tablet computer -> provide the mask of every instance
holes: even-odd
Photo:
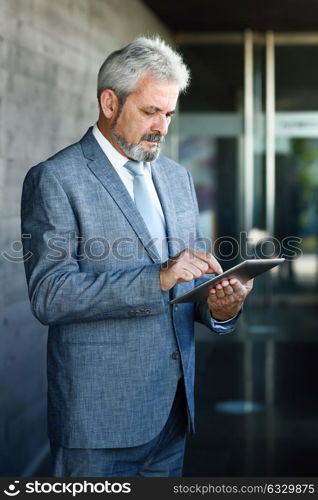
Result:
[[[276,258],[274,259],[256,259],[246,260],[224,272],[210,279],[191,290],[175,298],[170,301],[171,304],[186,302],[199,302],[205,300],[207,297],[208,289],[225,279],[237,278],[239,280],[244,283],[245,282],[284,262],[285,258]]]

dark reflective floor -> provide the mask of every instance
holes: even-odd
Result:
[[[196,434],[188,438],[184,472],[186,476],[316,476],[318,472],[318,319],[317,301],[307,297],[302,306],[298,296],[279,297],[276,305],[260,305],[246,308],[236,333],[221,337],[212,335],[206,330],[199,330],[197,344],[196,409]]]

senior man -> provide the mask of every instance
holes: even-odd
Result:
[[[244,286],[235,280],[225,281],[212,290],[204,303],[170,306],[170,299],[193,288],[205,274],[222,272],[214,256],[205,251],[200,239],[196,198],[191,176],[186,169],[160,154],[160,149],[176,107],[178,96],[188,86],[189,72],[180,55],[161,40],[141,37],[108,56],[99,71],[98,82],[99,118],[81,140],[29,170],[24,181],[21,212],[23,239],[25,253],[32,252],[32,257],[26,260],[25,267],[32,310],[41,323],[48,325],[48,412],[49,432],[55,476],[88,477],[181,476],[186,432],[194,430],[194,321],[199,321],[216,333],[225,333],[233,330],[243,302],[252,286],[251,281]]]

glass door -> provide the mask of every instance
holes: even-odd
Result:
[[[283,246],[293,246],[291,251],[293,255],[280,270],[278,286],[285,293],[302,294],[303,300],[314,299],[318,291],[318,96],[317,92],[318,80],[317,60],[318,56],[318,45],[312,37],[288,36],[277,35],[275,46],[276,84],[275,115],[275,200],[275,234]],[[292,245],[288,241],[293,238]]]
[[[243,34],[209,34],[195,42],[193,35],[184,36],[182,51],[193,71],[192,86],[188,94],[180,101],[179,136],[179,161],[192,171],[198,196],[201,222],[206,237],[219,244],[212,249],[226,269],[242,258],[285,256],[285,266],[257,278],[235,334],[218,338],[198,326],[196,394],[197,402],[197,434],[189,448],[188,475],[226,476],[303,476],[315,474],[318,442],[313,436],[318,435],[318,402],[314,396],[318,348],[317,337],[318,273],[318,92],[318,35],[259,34],[248,31]]]

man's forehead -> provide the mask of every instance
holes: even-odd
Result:
[[[146,78],[148,79],[141,79],[138,84],[134,93],[134,99],[139,105],[153,110],[154,111],[163,111],[169,108],[169,112],[174,110],[179,94],[179,88],[176,83],[163,80],[157,80]]]

